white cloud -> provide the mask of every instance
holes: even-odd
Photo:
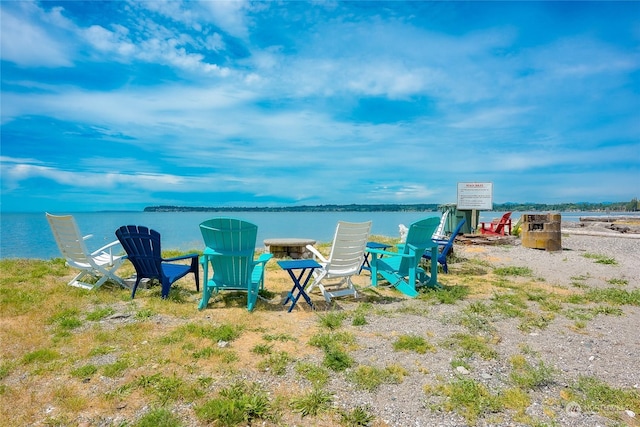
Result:
[[[73,66],[72,51],[64,42],[60,42],[58,37],[51,34],[56,28],[45,23],[47,16],[44,12],[34,7],[31,3],[16,2],[10,7],[6,4],[0,4],[0,15],[2,16],[0,54],[3,60],[13,62],[20,66],[67,67]],[[60,21],[58,10],[54,8],[52,21]]]

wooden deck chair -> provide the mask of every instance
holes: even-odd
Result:
[[[357,299],[357,291],[351,278],[359,273],[363,264],[366,245],[370,233],[372,222],[354,223],[339,221],[336,228],[329,257],[325,258],[313,245],[305,246],[312,253],[322,267],[313,271],[314,280],[306,291],[310,292],[317,287],[327,302],[331,303],[331,298],[352,295]]]
[[[72,286],[87,289],[97,289],[108,280],[112,281],[126,288],[123,280],[114,273],[120,267],[126,258],[126,256],[113,253],[115,247],[121,244],[116,240],[92,252],[88,252],[85,241],[93,235],[82,236],[73,216],[69,215],[58,216],[46,213],[46,217],[54,236],[56,243],[68,266],[81,271],[68,284]],[[92,277],[96,280],[91,282],[82,280],[86,277]]]
[[[443,271],[444,273],[448,273],[448,269],[447,258],[452,249],[455,238],[459,233],[466,220],[462,219],[457,225],[456,228],[447,240],[434,240],[439,245],[439,251],[437,259],[438,264],[442,265]],[[427,249],[422,256],[424,259],[431,260],[432,256],[431,251]]]
[[[161,283],[161,295],[162,299],[167,299],[172,284],[189,273],[193,273],[195,278],[196,290],[199,291],[199,271],[198,254],[194,253],[170,258],[163,258],[161,251],[161,238],[158,232],[144,226],[129,225],[118,228],[115,233],[127,253],[129,261],[133,264],[136,271],[136,280],[132,290],[131,298],[134,298],[138,285],[143,278],[156,279]],[[176,261],[191,260],[188,265]]]
[[[484,222],[479,223],[481,224],[480,230],[481,234],[494,235],[511,235],[511,217],[512,212],[507,212],[498,220],[494,220],[488,223]]]
[[[257,226],[249,222],[238,219],[221,217],[208,220],[200,224],[201,233],[206,246],[202,257],[203,275],[203,294],[199,306],[199,310],[205,309],[212,295],[224,290],[247,291],[247,308],[250,312],[254,309],[258,296],[259,291],[264,285],[264,270],[266,264],[273,254],[265,253],[261,254],[258,259],[254,260],[257,235]],[[209,267],[213,270],[210,278],[210,271]]]
[[[426,285],[438,288],[437,279],[437,260],[432,258],[430,275],[426,274],[425,270],[419,265],[423,254],[429,248],[437,258],[438,244],[432,240],[432,236],[439,223],[439,217],[430,217],[412,223],[408,228],[406,243],[398,246],[398,252],[393,252],[375,249],[367,249],[371,254],[371,283],[375,288],[378,284],[378,275],[382,276],[389,284],[410,297],[416,297],[418,293],[415,287]]]

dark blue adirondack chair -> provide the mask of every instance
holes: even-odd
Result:
[[[161,241],[160,234],[156,231],[143,226],[128,225],[120,227],[115,233],[127,253],[127,257],[136,269],[136,281],[131,294],[132,299],[142,278],[155,279],[161,282],[162,289],[161,294],[163,299],[167,298],[172,284],[189,273],[194,273],[197,292],[199,289],[199,271],[198,254],[191,254],[169,258],[162,258],[161,251]],[[173,262],[191,259],[190,265]]]
[[[439,252],[437,260],[440,265],[442,265],[443,271],[444,273],[448,273],[447,257],[453,246],[455,238],[459,233],[465,221],[463,218],[457,225],[455,229],[451,235],[448,240],[433,240],[439,244]],[[425,251],[422,256],[424,259],[431,260],[431,251]]]

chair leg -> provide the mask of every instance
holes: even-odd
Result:
[[[197,292],[201,291],[200,290],[199,281],[199,264],[198,259],[199,258],[196,257],[192,258],[191,266],[191,270],[194,274]]]

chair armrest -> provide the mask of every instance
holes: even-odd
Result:
[[[306,245],[306,249],[313,253],[315,258],[316,257],[319,258],[323,263],[327,263],[329,261],[324,258],[324,257],[314,246],[310,245]]]
[[[264,264],[268,261],[273,257],[273,254],[269,253],[262,253],[255,262],[255,264],[260,264],[260,263]]]
[[[94,235],[92,234],[87,235],[82,237],[83,240],[87,240],[93,237]]]
[[[162,258],[163,263],[164,262],[168,262],[181,260],[195,258],[199,257],[199,255],[195,253],[193,253],[189,254],[175,257],[167,258]]]
[[[91,256],[95,256],[101,253],[102,252],[107,252],[111,253],[111,248],[115,246],[120,245],[120,240],[116,240],[98,249],[91,253]]]
[[[396,256],[402,256],[403,254],[396,252],[392,252],[379,249],[372,249],[368,248],[367,247],[366,252],[383,255]]]

